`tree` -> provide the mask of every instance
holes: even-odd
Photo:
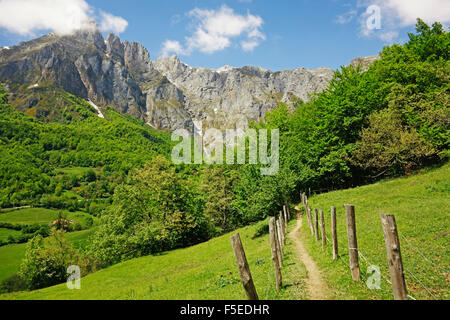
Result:
[[[240,220],[236,215],[236,211],[232,208],[233,194],[233,187],[237,178],[237,173],[232,167],[231,169],[226,166],[208,166],[202,173],[201,180],[200,191],[204,196],[205,200],[204,211],[205,215],[211,219],[214,226],[220,228],[219,233],[232,230],[235,227],[240,225]]]
[[[166,159],[162,157],[156,157],[153,161],[145,164],[143,168],[131,171],[126,183],[119,185],[115,191],[112,204],[102,213],[101,225],[95,234],[90,245],[90,252],[100,263],[102,267],[132,258],[194,244],[208,239],[211,234],[208,221],[204,216],[198,199],[176,172],[174,166]]]
[[[420,138],[417,132],[414,128],[409,128],[402,125],[400,115],[394,111],[388,109],[374,114],[369,117],[369,127],[363,130],[361,136],[361,142],[358,143],[355,150],[350,158],[351,163],[365,170],[367,170],[379,177],[389,171],[391,171],[395,174],[403,174],[407,167],[411,168],[420,166],[425,160],[436,152],[433,148],[425,144]]]
[[[30,290],[43,288],[65,282],[67,278],[67,268],[72,265],[82,265],[79,253],[64,237],[64,232],[53,230],[49,238],[44,242],[43,238],[39,235],[30,240],[27,245],[25,257],[20,266],[18,274],[24,281]]]

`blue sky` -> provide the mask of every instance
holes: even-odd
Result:
[[[416,14],[431,22],[438,19],[445,24],[450,21],[449,0],[376,0],[372,1],[358,0],[281,0],[277,1],[259,0],[193,0],[151,1],[145,0],[56,0],[72,6],[78,15],[92,17],[102,24],[106,35],[108,30],[122,31],[119,36],[123,40],[140,42],[149,49],[152,60],[164,53],[165,44],[170,40],[172,51],[167,53],[178,53],[182,61],[194,66],[216,68],[226,65],[238,66],[251,65],[264,67],[275,71],[303,67],[307,68],[330,67],[335,69],[350,62],[353,58],[377,54],[386,44],[406,41],[408,32],[413,31]],[[34,23],[20,15],[14,16],[15,12],[24,8],[33,0],[1,0],[0,5],[0,46],[10,46],[59,28],[66,27],[70,17],[62,17],[60,21],[54,17],[68,15],[67,11],[52,6],[52,0],[39,0],[39,7],[29,12],[37,19]],[[374,16],[366,13],[367,8],[374,3],[380,9],[381,29],[367,30],[367,20]],[[10,1],[12,6],[5,6]],[[48,20],[45,15],[51,15]],[[108,19],[104,19],[105,12]]]

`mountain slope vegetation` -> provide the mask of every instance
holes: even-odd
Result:
[[[379,213],[385,210],[396,215],[400,232],[411,242],[419,246],[433,262],[445,267],[449,265],[448,237],[434,238],[440,234],[446,232],[450,227],[446,210],[450,204],[448,200],[450,167],[447,165],[406,178],[393,179],[368,186],[311,197],[310,206],[325,209],[332,205],[339,206],[347,202],[355,203],[358,234],[360,248],[370,262],[380,266],[384,277],[381,290],[369,290],[364,282],[354,283],[346,264],[348,258],[343,210],[338,208],[338,230],[341,258],[333,263],[331,249],[324,252],[312,239],[306,219],[300,234],[306,243],[310,253],[319,264],[325,279],[333,289],[329,293],[331,299],[392,299],[391,288],[384,278],[389,278],[389,274]],[[245,292],[241,283],[228,234],[199,245],[155,255],[131,260],[108,268],[87,276],[81,280],[81,290],[68,290],[65,284],[37,291],[2,295],[1,299],[181,299],[205,300],[214,299],[245,299]],[[237,230],[241,236],[257,291],[262,299],[308,299],[309,295],[305,282],[307,274],[304,266],[297,256],[293,242],[289,237],[284,251],[285,255],[283,272],[284,286],[280,293],[276,293],[275,281],[268,235],[259,233],[269,222],[265,220],[252,226]],[[400,238],[405,267],[419,276],[419,280],[432,290],[435,297],[448,300],[448,289],[446,275],[439,269],[427,263],[405,240]],[[417,280],[407,274],[407,283],[411,295],[418,299],[432,299]],[[362,275],[369,266],[361,259]],[[292,220],[288,229],[292,230],[295,224]]]
[[[99,225],[84,247],[73,254],[84,263],[88,261],[90,270],[105,268],[133,259],[197,244],[276,215],[284,204],[298,200],[299,193],[307,190],[318,193],[373,183],[385,178],[408,175],[431,165],[441,165],[447,162],[450,133],[450,35],[439,22],[429,26],[419,19],[416,34],[410,34],[408,43],[384,47],[379,59],[369,66],[348,66],[338,71],[325,91],[316,95],[308,104],[298,101],[295,111],[281,103],[278,109],[268,113],[264,122],[252,124],[255,129],[280,129],[280,169],[275,176],[261,176],[260,171],[262,164],[237,166],[219,165],[175,165],[168,159],[172,145],[169,134],[153,130],[142,121],[103,107],[105,119],[100,119],[89,102],[63,91],[53,91],[44,85],[28,89],[51,100],[60,95],[64,103],[39,121],[36,114],[27,115],[9,106],[6,92],[0,88],[0,207],[31,205],[52,209],[82,210],[99,218]],[[28,243],[27,256],[35,255],[48,262],[61,248],[46,247],[46,242],[38,239]],[[62,270],[67,262],[59,260],[58,271]],[[28,289],[36,289],[42,286],[30,284]],[[40,267],[33,262],[31,267],[38,271]],[[40,111],[49,106],[43,102]],[[32,260],[23,261],[23,268]],[[47,243],[59,243],[52,238]]]

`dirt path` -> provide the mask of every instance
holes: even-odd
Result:
[[[306,250],[300,238],[299,231],[302,226],[302,218],[297,219],[297,224],[294,230],[290,232],[288,236],[295,244],[297,254],[305,266],[307,270],[308,276],[306,282],[309,292],[309,296],[310,300],[325,300],[329,299],[329,295],[330,289],[326,283],[321,277],[320,271],[311,257]]]

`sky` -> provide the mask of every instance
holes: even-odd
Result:
[[[438,21],[448,27],[450,23],[450,0],[230,0],[127,0],[0,0],[0,46],[11,46],[23,41],[29,40],[50,32],[69,34],[74,30],[87,27],[89,19],[95,19],[105,36],[110,32],[118,34],[122,40],[135,41],[147,47],[153,60],[160,56],[177,54],[183,62],[195,67],[219,68],[225,65],[240,67],[247,65],[258,66],[277,71],[302,67],[307,68],[329,67],[335,69],[348,64],[354,58],[378,54],[385,45],[407,41],[407,33],[414,31],[416,18],[420,17],[429,23]]]

